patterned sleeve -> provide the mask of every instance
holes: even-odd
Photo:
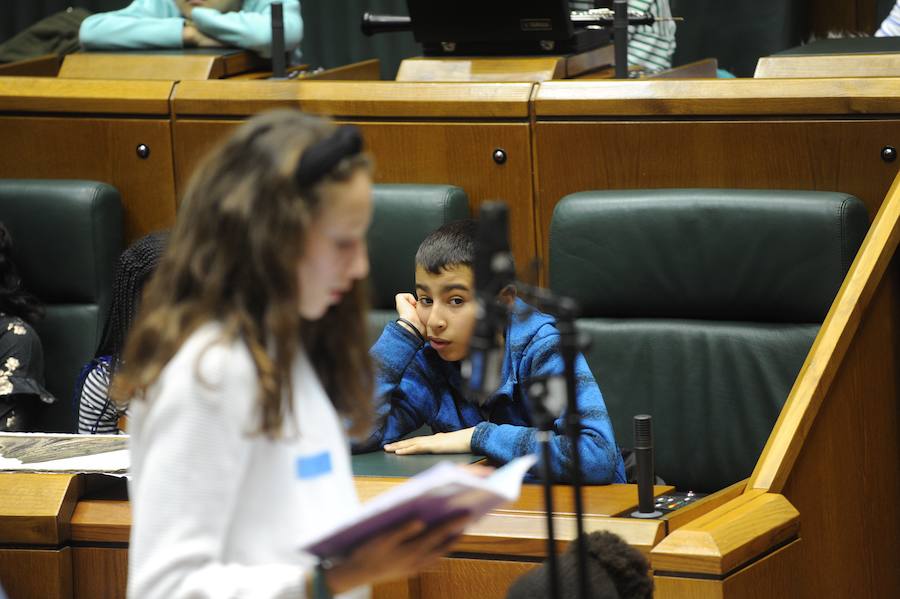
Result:
[[[118,419],[119,413],[116,405],[109,397],[110,373],[108,363],[98,360],[85,378],[79,399],[78,418],[78,433],[83,434],[116,434],[118,430]]]

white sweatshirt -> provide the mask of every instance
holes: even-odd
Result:
[[[305,355],[298,356],[293,367],[295,433],[277,441],[248,433],[256,415],[257,375],[244,342],[216,342],[222,329],[216,324],[207,324],[192,335],[165,368],[145,401],[133,401],[130,418],[132,523],[129,560],[128,597],[135,599],[292,599],[305,597],[305,575],[314,566],[314,559],[297,551],[301,544],[349,517],[359,506],[353,483],[348,445],[339,419]],[[368,598],[369,589],[359,589],[342,597]]]

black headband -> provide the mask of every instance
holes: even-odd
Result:
[[[352,125],[345,125],[337,128],[332,135],[313,144],[304,151],[295,173],[295,181],[299,188],[311,187],[335,168],[341,160],[360,153],[363,148],[363,141],[358,128]]]

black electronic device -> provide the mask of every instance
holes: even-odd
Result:
[[[408,0],[409,21],[396,17],[364,16],[363,31],[369,33],[392,31],[412,30],[415,40],[422,44],[425,56],[496,55],[556,55],[582,53],[609,43],[611,34],[605,29],[578,28],[572,23],[569,0],[456,0],[452,2],[440,2],[433,0]]]
[[[664,495],[657,496],[654,501],[654,510],[664,515],[687,506],[707,495],[702,493],[695,493],[691,491],[687,492],[680,492],[674,491]]]

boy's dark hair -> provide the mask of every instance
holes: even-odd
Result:
[[[41,302],[34,296],[23,289],[22,282],[12,256],[13,242],[12,237],[4,225],[0,222],[0,312],[12,316],[18,317],[32,324],[44,316],[44,311]]]
[[[415,258],[415,264],[422,267],[431,274],[439,274],[446,269],[462,265],[472,267],[474,263],[476,246],[477,222],[471,219],[465,219],[450,222],[433,231],[423,240],[418,249]]]
[[[652,599],[653,582],[648,572],[650,566],[644,556],[613,533],[602,531],[589,534],[586,538],[589,596],[595,599]],[[507,599],[545,599],[548,595],[548,572],[545,564],[517,579],[508,591]],[[571,543],[565,553],[558,558],[560,597],[577,597],[577,559],[575,543]]]

